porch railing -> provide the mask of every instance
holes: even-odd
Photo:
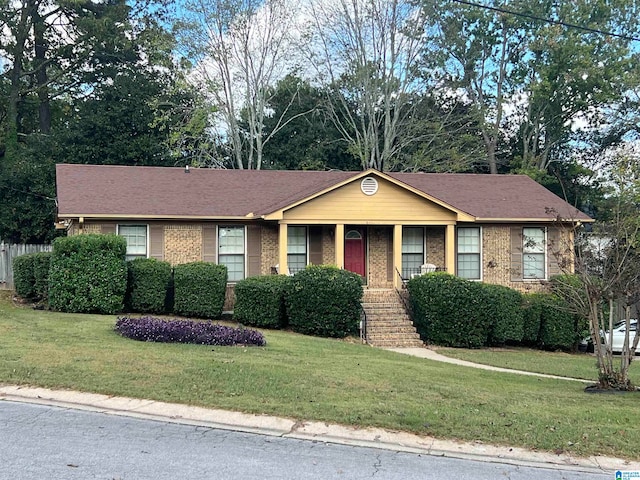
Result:
[[[413,321],[413,314],[412,309],[408,300],[408,293],[406,289],[406,283],[409,279],[405,279],[400,271],[396,268],[396,272],[400,280],[398,284],[400,288],[396,287],[395,289],[397,293],[403,304],[405,311]]]

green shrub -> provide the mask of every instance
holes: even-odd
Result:
[[[30,299],[36,296],[34,268],[34,254],[26,254],[14,258],[13,263],[13,273],[14,287],[17,295],[26,299]]]
[[[285,299],[289,324],[292,330],[302,334],[339,338],[357,334],[359,327],[361,305],[360,301],[363,293],[361,277],[354,273],[334,267],[318,265],[309,267],[296,273],[287,284]]]
[[[407,286],[410,296],[413,311],[414,323],[423,340],[441,345],[457,347],[476,348],[486,345],[492,324],[491,316],[485,311],[486,307],[482,300],[482,285],[477,282],[468,281],[443,272],[437,272],[415,277],[409,281]]]
[[[107,314],[119,313],[123,308],[127,282],[127,269],[125,260],[126,239],[115,235],[100,235],[92,234],[58,238],[53,241],[53,251],[49,273],[49,307],[55,310],[82,313],[93,312]]]
[[[573,314],[568,311],[567,304],[558,296],[551,294],[546,294],[544,297],[541,316],[541,323],[539,340],[541,348],[552,350],[560,349],[563,350],[575,350],[577,343],[584,334],[583,321]]]
[[[234,317],[238,322],[248,325],[274,329],[283,328],[286,324],[285,292],[286,286],[291,277],[283,275],[268,275],[251,277],[238,282],[235,287],[235,294]]]
[[[204,318],[219,318],[222,313],[225,297],[227,278],[227,266],[203,262],[194,262],[174,266],[174,312],[180,315]]]
[[[38,299],[48,299],[48,280],[52,254],[51,252],[40,252],[33,254],[33,271],[35,283],[35,294]]]
[[[547,294],[537,293],[523,294],[523,317],[524,319],[523,344],[530,346],[538,346],[540,341],[540,333],[542,312],[544,307],[547,296]]]
[[[128,284],[126,302],[127,307],[135,312],[150,313],[163,313],[172,308],[168,303],[170,280],[171,280],[172,270],[169,263],[152,258],[138,258],[127,262],[128,272]]]
[[[483,312],[491,317],[487,321],[492,327],[489,334],[489,344],[493,345],[516,344],[522,341],[524,333],[524,320],[522,306],[522,296],[520,292],[506,286],[490,284],[482,284],[482,301],[485,305],[480,307]]]

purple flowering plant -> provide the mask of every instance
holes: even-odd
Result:
[[[236,328],[205,321],[183,320],[179,319],[165,320],[149,316],[139,317],[122,316],[117,319],[115,330],[122,336],[136,340],[151,342],[178,343],[186,343],[221,346],[266,346],[266,341],[262,333],[255,330],[243,328]]]

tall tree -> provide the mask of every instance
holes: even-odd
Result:
[[[264,120],[270,111],[269,89],[292,68],[291,34],[295,12],[294,4],[283,0],[215,0],[211,1],[190,0],[186,2],[182,20],[177,23],[177,33],[186,49],[186,54],[194,63],[193,78],[204,87],[203,93],[209,96],[216,108],[222,136],[226,137],[231,148],[233,164],[236,168],[258,169],[262,167],[264,146],[272,137],[265,134]],[[288,120],[286,109],[278,119],[279,123],[271,131],[272,135]],[[241,128],[240,111],[245,111],[246,131]]]
[[[276,169],[292,169],[321,170],[329,169],[350,170],[358,170],[360,167],[359,160],[348,151],[346,143],[322,107],[326,98],[323,90],[313,87],[310,83],[290,74],[279,82],[274,90],[269,93],[271,106],[273,113],[265,119],[265,132],[268,136],[278,125],[278,120],[284,111],[289,111],[291,120],[276,132],[269,143],[265,144],[263,168]]]
[[[8,158],[14,152],[20,135],[35,131],[46,134],[51,130],[51,102],[56,96],[65,95],[75,90],[86,90],[99,75],[103,67],[117,61],[136,58],[132,24],[129,20],[130,8],[124,0],[110,0],[103,2],[94,2],[87,0],[72,2],[57,0],[0,0],[0,29],[6,38],[0,44],[0,54],[7,63],[7,68],[3,75],[8,79],[8,100],[6,120],[6,142],[8,149]],[[36,103],[38,112],[38,124],[33,126],[22,124],[22,114],[27,102]]]
[[[388,169],[392,158],[420,139],[407,134],[415,109],[414,96],[425,91],[425,86],[416,69],[422,47],[426,40],[422,11],[408,0],[335,0],[326,2],[311,2],[309,16],[311,24],[310,41],[308,45],[309,57],[320,80],[329,83],[327,105],[333,122],[349,145],[349,149],[359,159],[362,168]]]
[[[521,66],[525,56],[527,41],[526,24],[517,17],[452,1],[439,2],[432,0],[427,0],[423,3],[429,22],[429,29],[434,32],[433,44],[435,52],[430,49],[425,50],[425,66],[440,76],[451,91],[460,92],[470,99],[478,119],[486,151],[484,156],[489,167],[490,173],[498,173],[499,146],[507,124],[505,109],[508,104],[515,102],[521,80]],[[516,9],[522,5],[518,1],[510,7]]]
[[[633,51],[630,38],[638,32],[638,1],[632,0],[557,2],[516,0],[508,3],[496,0],[484,6],[451,1],[424,0],[423,5],[428,14],[430,30],[434,32],[433,48],[425,49],[426,64],[454,91],[470,99],[476,107],[486,148],[486,157],[491,173],[498,173],[501,158],[517,158],[518,166],[526,171],[546,170],[552,161],[571,159],[581,142],[584,131],[601,128],[608,123],[611,111],[624,102],[627,94],[639,81],[637,56]],[[501,156],[499,144],[515,147]],[[607,32],[622,35],[615,38]],[[574,25],[593,30],[588,32]]]
[[[610,124],[610,112],[623,104],[629,91],[640,84],[640,63],[629,38],[612,37],[606,34],[590,32],[562,25],[543,23],[535,25],[535,36],[531,42],[526,63],[527,70],[526,85],[528,100],[521,131],[522,155],[524,167],[546,170],[553,160],[568,158],[567,150],[572,151],[571,142],[576,140],[576,136],[587,130],[598,130]],[[569,3],[540,2],[536,10],[541,17],[559,21],[570,19],[571,23],[597,30],[632,35],[638,32],[639,20],[637,13],[640,5],[636,0],[623,0],[603,1],[582,0]]]

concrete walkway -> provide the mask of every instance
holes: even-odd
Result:
[[[475,368],[500,372],[507,373],[512,373],[537,377],[581,382],[587,384],[595,383],[593,381],[559,376],[531,372],[479,364],[445,356],[430,348],[425,347],[423,348],[387,348],[387,350],[436,361],[458,365]]]

